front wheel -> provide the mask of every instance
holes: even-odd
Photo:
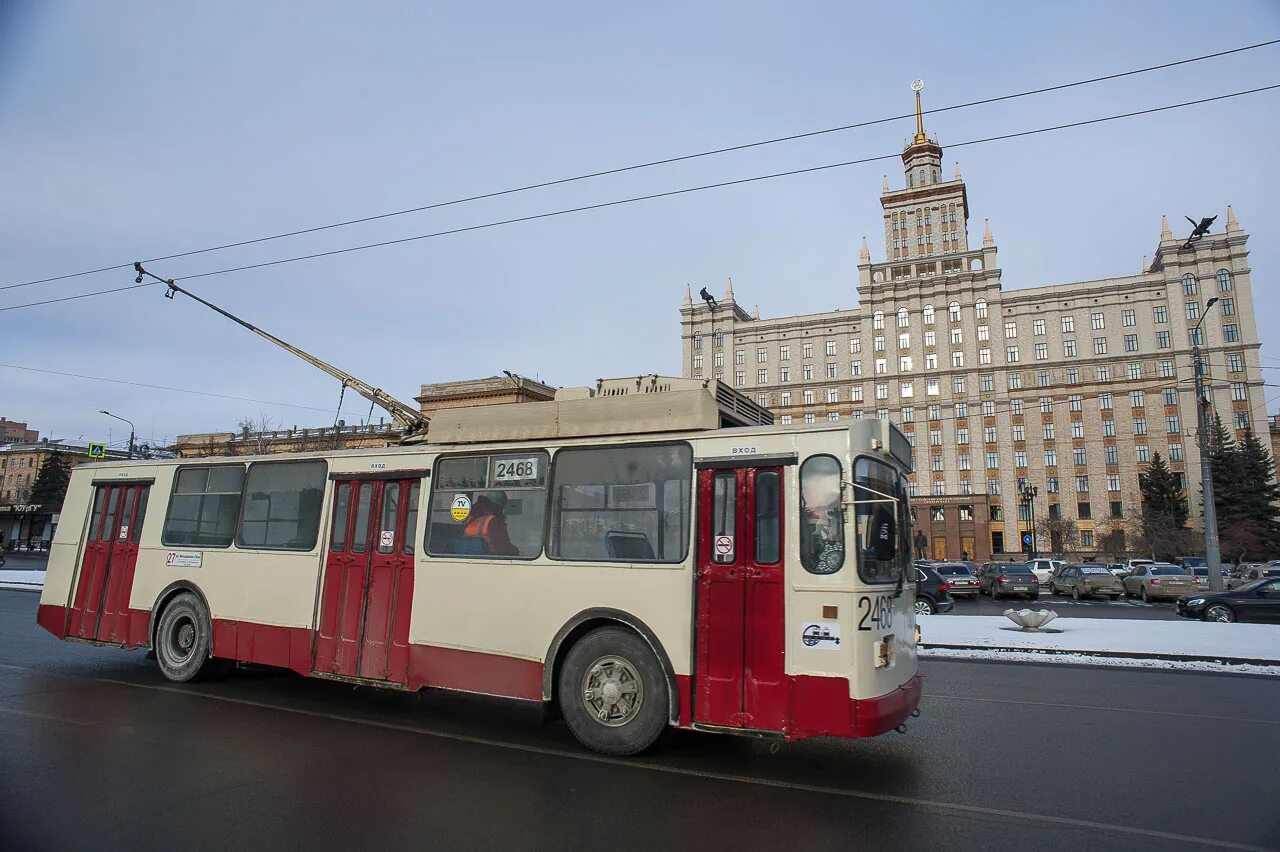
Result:
[[[210,669],[212,646],[212,630],[209,615],[202,601],[191,592],[183,592],[175,597],[165,606],[156,628],[154,648],[159,667],[166,678],[176,682],[192,681]]]
[[[1141,587],[1140,594],[1141,601],[1145,603],[1149,603],[1149,596],[1146,585]]]
[[[668,722],[669,695],[667,679],[654,653],[638,635],[622,628],[606,627],[591,632],[571,648],[561,669],[558,686],[558,698],[562,714],[575,738],[589,749],[605,754],[632,755],[648,749],[662,733]]]
[[[1222,604],[1215,604],[1206,609],[1203,617],[1205,621],[1210,621],[1222,623],[1230,623],[1235,621],[1235,616],[1230,607]]]
[[[917,598],[914,605],[914,610],[917,615],[930,615],[935,613],[936,609],[935,604],[926,598]]]

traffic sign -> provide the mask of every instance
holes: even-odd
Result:
[[[1032,537],[1030,533],[1024,533],[1022,536],[1022,540],[1023,544],[1030,545],[1032,542]]]
[[[106,445],[103,443],[94,443],[92,442],[88,444],[88,457],[94,459],[105,459],[105,455]]]

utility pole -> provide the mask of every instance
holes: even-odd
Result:
[[[1035,498],[1038,494],[1038,487],[1030,485],[1028,482],[1024,482],[1020,490],[1021,495],[1028,508],[1028,512],[1030,524],[1030,545],[1029,558],[1033,559],[1037,558],[1034,502]]]
[[[132,422],[122,417],[113,414],[105,410],[100,410],[100,413],[112,418],[116,419],[129,424],[131,429],[128,444],[128,458],[133,460],[135,449],[135,428]]]
[[[1221,592],[1223,586],[1211,462],[1208,451],[1208,403],[1205,397],[1204,370],[1200,352],[1201,333],[1200,328],[1211,307],[1219,300],[1212,296],[1207,302],[1204,310],[1192,333],[1192,343],[1197,415],[1197,443],[1200,456],[1202,483],[1202,497],[1204,516],[1204,540],[1210,592]]]

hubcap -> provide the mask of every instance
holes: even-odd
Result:
[[[168,640],[166,644],[167,655],[174,664],[181,665],[188,661],[193,654],[196,641],[196,629],[194,621],[190,616],[182,615],[175,619],[169,630]]]
[[[1229,612],[1224,607],[1212,607],[1209,613],[1211,619],[1218,622],[1228,622],[1230,618]]]
[[[922,615],[930,614],[930,608],[927,602],[919,601],[915,605],[915,610],[917,614]]]
[[[636,717],[643,703],[644,695],[643,683],[635,667],[628,661],[617,656],[609,655],[600,658],[590,665],[582,678],[581,691],[584,703],[595,719],[608,727],[621,727]]]

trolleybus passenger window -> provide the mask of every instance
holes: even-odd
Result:
[[[408,494],[408,503],[406,515],[406,523],[404,532],[403,549],[403,554],[412,555],[415,551],[415,543],[420,487],[419,482],[414,482],[410,487]]]
[[[242,491],[245,468],[241,464],[212,466],[184,467],[177,471],[162,535],[162,544],[169,546],[180,545],[210,547],[228,547],[234,538],[242,497]]]
[[[386,554],[392,553],[394,549],[394,540],[399,511],[400,484],[396,482],[387,482],[383,488],[383,502],[379,532],[377,551]]]
[[[327,466],[323,460],[315,461],[252,463],[249,468],[245,490],[245,499],[237,546],[253,548],[308,551],[315,547],[322,507]]]
[[[736,503],[736,475],[730,471],[716,474],[713,479],[713,502],[712,539],[716,546],[713,546],[712,558],[714,562],[728,564],[736,560],[736,543],[735,528],[737,512]],[[730,543],[728,550],[724,552],[718,545],[721,540],[727,537]]]
[[[840,570],[844,561],[844,544],[843,515],[841,509],[841,489],[842,469],[838,460],[831,456],[811,456],[800,467],[800,551],[802,566],[812,574],[833,574]]]
[[[99,536],[99,541],[109,541],[113,537],[115,530],[115,518],[117,509],[118,497],[120,493],[120,488],[111,488],[106,511],[106,520]]]
[[[760,564],[776,564],[781,558],[780,523],[780,478],[776,471],[759,471],[756,475],[754,492],[755,496],[755,563]]]
[[[87,541],[92,541],[99,531],[102,518],[104,495],[107,489],[104,487],[96,487],[94,490],[95,494],[93,507],[90,524],[86,538]]]
[[[524,452],[446,458],[438,461],[432,471],[433,486],[427,527],[426,552],[435,555],[533,559],[542,553],[546,506],[548,455],[545,451],[529,450]]]
[[[858,567],[861,580],[871,583],[897,582],[911,553],[909,514],[906,505],[906,490],[901,476],[890,466],[872,459],[861,458],[855,463],[854,490]]]
[[[552,509],[550,555],[558,559],[610,562],[680,562],[687,556],[692,482],[692,450],[685,444],[653,446],[616,446],[586,449],[565,449],[556,454],[552,480]]]
[[[372,483],[361,483],[358,490],[356,518],[352,535],[351,552],[356,553],[365,553],[367,549],[368,529],[372,498]]]
[[[345,549],[351,485],[347,483],[343,483],[338,486],[335,501],[335,506],[332,521],[330,550],[334,552],[340,552]]]

